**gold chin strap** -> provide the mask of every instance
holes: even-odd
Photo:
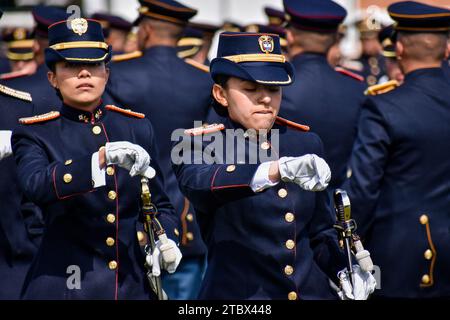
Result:
[[[93,48],[108,49],[108,45],[104,42],[86,41],[74,41],[76,42],[72,42],[58,43],[54,45],[53,45],[49,47],[55,50],[61,50],[79,48]]]
[[[286,59],[284,55],[274,54],[241,54],[239,55],[226,56],[222,58],[227,59],[236,63],[247,62],[266,62],[285,63]]]

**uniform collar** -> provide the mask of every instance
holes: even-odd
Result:
[[[153,46],[146,49],[145,50],[145,55],[164,55],[162,56],[172,55],[176,56],[177,55],[177,51],[175,47],[169,46]]]
[[[292,62],[295,63],[302,63],[309,62],[312,60],[323,62],[325,62],[327,63],[325,55],[321,53],[309,52],[303,52],[296,55],[292,58]]]
[[[437,67],[435,68],[424,68],[415,70],[405,75],[405,83],[408,82],[414,81],[417,79],[429,78],[434,79],[439,77],[443,77],[444,75],[442,68],[443,67]]]
[[[102,119],[105,114],[105,107],[103,101],[100,101],[100,103],[93,112],[84,111],[70,106],[64,103],[61,108],[61,113],[64,117],[77,122],[84,123],[94,123],[98,122]]]

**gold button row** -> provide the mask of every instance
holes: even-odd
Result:
[[[113,167],[107,167],[106,170],[107,175],[111,176],[114,175],[115,171]]]
[[[284,269],[284,273],[288,276],[292,275],[294,271],[294,268],[290,265],[286,265]]]
[[[289,212],[285,214],[285,221],[289,223],[293,222],[295,219],[294,213],[293,215],[291,212]]]
[[[67,184],[71,182],[72,180],[72,175],[68,173],[66,173],[65,175],[64,173],[63,180],[63,181]]]
[[[115,240],[111,237],[108,237],[105,242],[106,242],[106,245],[110,247],[114,245],[115,244]]]
[[[106,218],[107,221],[112,224],[113,223],[115,222],[116,218],[114,214],[111,213],[107,215]]]
[[[292,250],[295,246],[295,242],[292,240],[290,239],[286,241],[285,245],[287,249]]]
[[[115,200],[117,196],[117,193],[116,192],[111,190],[111,191],[108,192],[108,198],[111,200]]]
[[[288,193],[286,189],[282,188],[278,190],[278,195],[280,198],[284,198],[286,197]]]
[[[235,165],[229,165],[228,167],[227,165],[226,171],[230,173],[235,171],[236,167]]]
[[[288,300],[297,300],[297,293],[293,291],[292,291],[290,292],[289,292],[288,296]]]
[[[114,270],[116,269],[118,265],[116,261],[114,260],[113,260],[109,262],[108,265],[108,266],[110,270]]]
[[[92,131],[95,135],[99,135],[100,134],[102,130],[101,131],[101,127],[96,125],[96,127],[95,125],[92,129]]]

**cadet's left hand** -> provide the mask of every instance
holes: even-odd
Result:
[[[282,181],[289,181],[298,184],[303,189],[309,191],[322,191],[327,187],[331,177],[331,172],[329,167],[325,160],[314,154],[308,154],[298,157],[281,157],[278,161],[279,170]]]
[[[114,164],[129,170],[130,176],[141,175],[146,175],[147,170],[149,167],[150,157],[146,150],[140,146],[136,144],[131,143],[127,141],[118,141],[116,142],[110,142],[106,143],[105,148],[105,153],[106,165]]]
[[[341,290],[337,292],[342,301],[343,300],[366,300],[370,294],[374,292],[376,285],[376,281],[372,274],[368,271],[364,271],[357,265],[353,265],[353,277],[354,285],[353,289],[349,279],[349,275],[346,269],[339,271],[338,276],[341,286]]]
[[[152,267],[152,272],[153,276],[159,276],[161,273],[161,267],[169,273],[174,273],[178,266],[181,260],[182,255],[180,250],[174,241],[170,239],[166,239],[163,244],[161,240],[156,241],[156,245],[155,250],[151,253],[147,254],[146,259],[147,265]]]
[[[12,155],[11,140],[12,131],[6,130],[0,130],[0,160],[9,156]]]

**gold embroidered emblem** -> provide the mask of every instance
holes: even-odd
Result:
[[[262,51],[267,54],[271,53],[274,49],[274,41],[272,37],[267,35],[260,36],[258,40],[261,51]]]
[[[72,31],[80,36],[86,32],[88,28],[88,23],[86,19],[82,18],[78,18],[71,20],[71,27]]]

